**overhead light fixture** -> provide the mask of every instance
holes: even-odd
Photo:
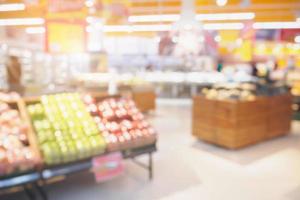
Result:
[[[224,13],[206,14],[197,14],[196,16],[196,20],[205,21],[211,21],[234,20],[250,20],[255,18],[255,13],[251,12],[243,12],[241,13]]]
[[[163,31],[169,31],[173,28],[172,27],[171,25],[164,25],[158,24],[156,25],[130,25],[132,26],[126,25],[107,25],[102,28],[104,28],[104,32],[137,32],[158,31],[156,32]],[[239,30],[244,28],[244,24],[242,23],[207,23],[209,24],[204,24],[203,27],[206,30]]]
[[[256,29],[296,29],[300,28],[300,22],[257,22],[253,24],[253,28]]]
[[[105,26],[104,27],[104,32],[139,32],[156,31],[167,31],[171,30],[171,25],[134,25],[130,26],[126,25],[107,25]]]
[[[244,28],[244,24],[242,23],[207,23],[209,24],[204,24],[203,27],[205,30],[240,30]]]
[[[294,40],[296,44],[297,43],[300,43],[300,35],[299,35],[297,36],[296,36]]]
[[[86,7],[93,7],[95,2],[93,1],[95,0],[86,0],[85,3]]]
[[[0,26],[11,26],[28,25],[40,25],[45,23],[45,20],[42,18],[10,18],[8,19],[0,19]]]
[[[255,13],[251,12],[242,12],[240,13],[225,13],[205,14],[197,14],[196,16],[196,20],[203,21],[216,21],[235,20],[250,20],[255,18]],[[162,15],[135,15],[131,16],[128,18],[129,22],[133,23],[142,22],[174,22],[179,20],[180,19],[180,15],[174,14],[166,14]]]
[[[41,34],[45,33],[45,27],[29,27],[25,29],[26,33],[29,34]]]
[[[180,19],[180,15],[176,14],[165,14],[163,15],[143,15],[129,16],[128,21],[133,23],[136,22],[157,22],[162,21],[169,22],[178,21]]]
[[[25,10],[25,4],[21,3],[13,3],[9,4],[0,4],[0,12],[12,11],[16,11]]]
[[[87,17],[86,18],[86,22],[90,24],[100,24],[98,23],[103,24],[103,19],[97,17],[89,16]]]
[[[216,35],[214,38],[215,42],[221,42],[222,39],[220,35]]]
[[[216,4],[219,6],[225,6],[227,4],[227,0],[216,0]]]

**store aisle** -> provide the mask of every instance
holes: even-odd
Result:
[[[191,100],[158,100],[158,106],[157,111],[148,117],[159,133],[158,151],[154,156],[154,181],[148,181],[146,171],[127,161],[125,174],[110,181],[100,184],[95,184],[92,176],[87,173],[71,177],[65,181],[47,186],[50,200],[97,200],[101,199],[110,200],[150,200],[155,199],[164,200],[191,199],[216,200],[300,200],[300,123],[293,123],[293,134],[288,136],[263,143],[238,151],[227,150],[195,140],[191,135]],[[3,199],[17,200],[26,199],[23,194],[16,194]]]

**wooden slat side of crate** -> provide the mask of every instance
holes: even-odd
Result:
[[[246,118],[250,115],[264,113],[268,110],[267,101],[265,98],[258,98],[252,101],[241,101],[225,100],[221,100],[217,102],[216,107],[216,112],[218,116],[219,117],[225,119]]]
[[[293,113],[292,108],[292,96],[289,94],[285,94],[287,95],[283,95],[275,96],[270,98],[269,109],[267,124],[268,129],[267,130],[267,138],[270,139],[276,137],[282,136],[287,134],[290,133],[292,117]]]
[[[193,130],[193,135],[199,139],[203,140],[208,142],[215,143],[216,139],[216,129],[215,127],[207,126],[203,125],[203,126],[194,127]]]
[[[147,91],[132,91],[132,98],[136,104],[140,111],[145,112],[152,110],[155,110],[156,106],[156,102],[155,104],[156,99],[156,95],[154,90],[151,90]]]
[[[217,143],[218,145],[233,149],[244,147],[261,141],[265,139],[266,134],[266,130],[267,128],[265,124],[258,124],[260,125],[250,126],[246,128],[227,129],[219,128],[217,130]]]
[[[34,130],[32,124],[31,120],[27,111],[25,103],[23,100],[19,100],[18,103],[18,105],[20,109],[20,113],[23,119],[27,125],[29,130],[28,133],[28,137],[30,144],[32,147],[34,151],[35,155],[37,159],[38,165],[38,167],[41,167],[43,163],[41,153],[39,147],[38,141]]]
[[[267,119],[267,113],[265,112],[263,113],[257,113],[259,114],[253,113],[249,113],[249,115],[243,117],[227,118],[226,119],[221,117],[220,119],[218,116],[219,115],[216,115],[215,124],[217,127],[225,129],[230,129],[245,128],[253,126],[260,124],[265,124]]]
[[[196,113],[205,114],[214,115],[216,111],[216,106],[217,102],[216,100],[208,99],[202,96],[197,96],[193,97],[193,105]]]

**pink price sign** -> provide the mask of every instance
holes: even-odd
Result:
[[[123,173],[124,171],[124,167],[122,155],[120,152],[117,152],[102,156],[94,157],[92,163],[93,161],[93,170],[95,177],[96,182],[98,183],[106,181],[111,179]]]

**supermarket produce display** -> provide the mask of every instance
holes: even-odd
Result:
[[[269,96],[280,95],[285,94],[289,92],[289,88],[285,85],[280,83],[271,83],[267,84],[258,82],[254,82],[252,83],[229,83],[215,84],[213,85],[209,88],[203,88],[201,92],[202,95],[209,99],[216,99],[223,100],[221,99],[235,100],[250,101],[255,99],[256,97],[261,96]]]
[[[246,94],[243,90],[232,87],[229,90],[228,86],[220,90],[215,87],[212,89],[205,89],[203,95],[198,95],[193,98],[193,121],[192,134],[196,137],[207,142],[233,149],[245,147],[266,140],[276,137],[288,134],[290,131],[292,116],[292,96],[285,87],[272,87],[266,86],[258,88],[254,85],[246,85],[247,90],[250,89]]]
[[[14,92],[1,92],[0,90],[0,100],[3,101],[7,102],[16,101],[20,99],[20,95],[18,93]]]
[[[103,153],[105,149],[105,143],[97,128],[96,124],[87,111],[85,106],[82,101],[79,94],[56,94],[58,95],[41,96],[41,103],[32,104],[27,106],[28,111],[32,120],[38,139],[45,163],[50,165],[69,162],[86,158]]]
[[[133,148],[143,146],[150,144],[155,143],[156,138],[156,134],[153,129],[145,119],[142,113],[136,108],[135,103],[131,100],[123,98],[117,99],[112,98],[108,99],[98,102],[90,96],[86,95],[84,98],[90,112],[98,126],[104,137],[106,142],[108,151],[112,151],[121,150],[128,148]]]
[[[0,176],[9,175],[13,173],[18,173],[22,172],[27,171],[34,168],[37,161],[34,151],[30,145],[28,137],[28,127],[21,118],[18,108],[18,102],[10,103],[6,103],[0,100]]]
[[[0,157],[1,161],[0,170],[0,189],[5,189],[18,186],[28,190],[25,186],[32,183],[46,200],[47,196],[41,187],[45,182],[41,186],[37,184],[40,179],[45,180],[57,176],[67,175],[81,171],[92,169],[92,161],[95,156],[99,156],[106,155],[112,152],[120,151],[124,158],[134,158],[141,155],[149,155],[148,164],[136,163],[149,171],[149,178],[152,178],[152,153],[156,151],[156,144],[157,134],[137,108],[132,100],[120,97],[94,97],[91,95],[83,95],[76,93],[60,93],[62,94],[45,95],[35,98],[23,99],[19,97],[17,102],[6,103],[1,100],[0,107],[0,125],[1,123],[0,135],[2,139],[0,145]],[[30,146],[30,142],[27,136],[27,132],[31,133],[34,139],[36,146]],[[4,99],[9,100],[15,99],[3,92]],[[34,154],[37,152],[41,153],[41,159]],[[3,176],[9,173],[11,176]],[[20,114],[18,109],[22,110]],[[25,173],[16,173],[22,171]]]

